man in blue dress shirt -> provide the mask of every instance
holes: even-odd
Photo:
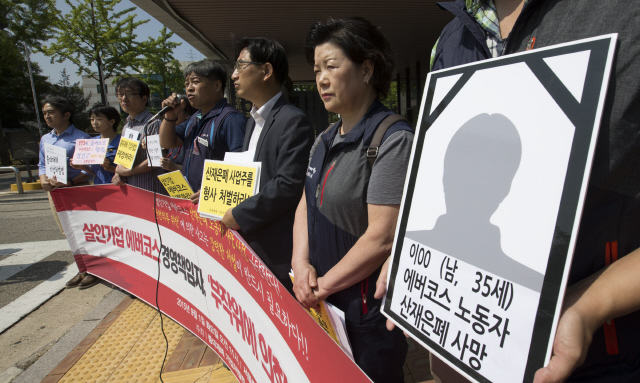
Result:
[[[76,140],[81,139],[90,139],[89,135],[75,128],[73,124],[74,105],[69,101],[60,97],[48,97],[43,102],[43,112],[44,118],[47,124],[52,130],[49,134],[43,135],[40,141],[39,160],[38,164],[40,181],[43,189],[47,192],[54,217],[62,234],[65,234],[49,192],[57,188],[88,184],[87,180],[89,177],[85,172],[72,168],[69,164],[70,159],[74,156]],[[53,179],[49,179],[46,175],[45,164],[45,143],[64,148],[67,155],[67,183],[63,183]],[[69,281],[66,286],[67,288],[79,286],[86,276],[86,267],[84,270]],[[87,288],[96,284],[99,280],[92,275],[81,288]],[[83,264],[76,259],[80,270]]]

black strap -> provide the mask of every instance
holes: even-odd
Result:
[[[367,150],[367,158],[371,169],[379,152],[379,148],[381,144],[383,138],[388,129],[394,124],[400,121],[406,121],[408,124],[408,120],[402,116],[394,113],[386,117],[379,125],[376,130],[374,134],[371,142]]]
[[[386,117],[377,127],[367,151],[366,155],[371,169],[379,152],[379,148],[382,142],[382,140],[388,129],[394,124],[400,121],[404,121],[409,122],[406,118],[398,114],[394,113]],[[326,134],[337,122],[330,125],[322,134]]]

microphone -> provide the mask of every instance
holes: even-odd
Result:
[[[174,108],[172,107],[174,106],[165,106],[156,114],[148,121],[148,123],[152,122],[163,116],[168,111]],[[188,100],[185,95],[177,95],[176,99],[180,104],[182,100]]]

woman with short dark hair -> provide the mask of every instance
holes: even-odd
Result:
[[[375,286],[381,267],[391,250],[413,137],[411,126],[379,102],[388,92],[394,65],[389,43],[379,28],[362,18],[332,19],[314,24],[308,34],[305,47],[307,59],[314,69],[318,91],[328,111],[340,114],[341,119],[317,137],[311,152],[304,192],[296,213],[294,228],[294,243],[292,264],[295,278],[294,293],[304,307],[312,307],[325,299],[345,312],[346,326],[355,362],[375,382],[403,382],[402,368],[407,352],[406,339],[400,330],[387,331],[384,317],[380,312],[381,300],[374,298]],[[384,133],[379,146],[374,137],[380,126]]]

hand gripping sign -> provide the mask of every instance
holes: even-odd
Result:
[[[616,35],[608,35],[430,73],[427,80],[397,227],[383,313],[425,347],[470,380],[477,382],[531,382],[536,371],[548,363],[569,271],[611,67]],[[489,101],[478,103],[478,95]]]
[[[222,358],[240,382],[323,382],[330,381],[365,382],[370,381],[366,376],[285,289],[238,234],[230,230],[223,234],[219,222],[201,218],[191,202],[156,194],[155,215],[153,193],[130,186],[122,188],[111,185],[97,185],[52,191],[52,197],[74,254],[81,254],[90,272],[130,292],[155,307],[159,261],[160,267],[158,300],[160,310],[200,338]],[[156,227],[156,216],[160,228],[162,243]]]

